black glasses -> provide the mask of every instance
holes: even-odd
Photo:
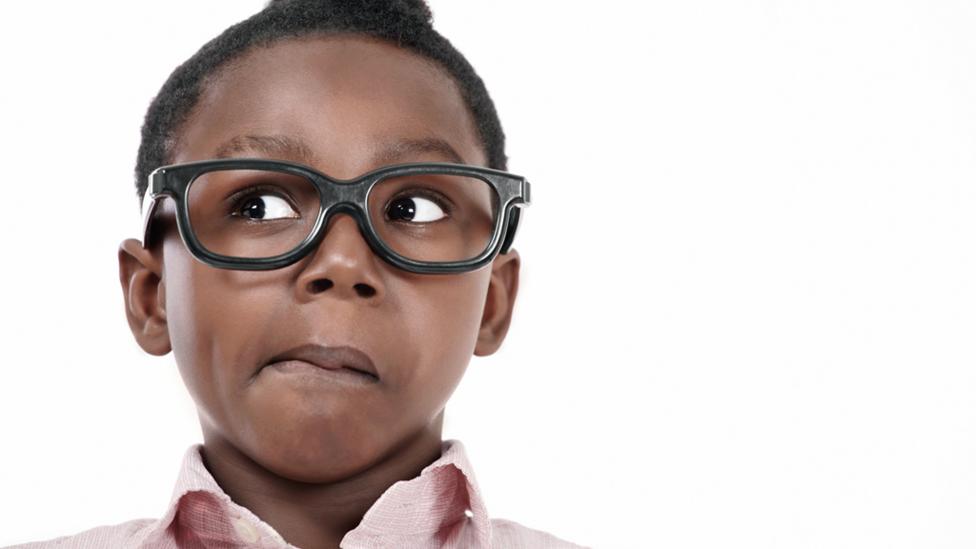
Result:
[[[176,219],[181,237],[194,257],[214,267],[244,270],[272,270],[292,264],[316,248],[332,215],[341,211],[352,215],[373,251],[394,266],[416,273],[443,274],[466,272],[485,266],[499,253],[508,253],[518,226],[520,209],[530,204],[530,183],[521,176],[483,167],[448,163],[412,163],[383,167],[351,180],[337,180],[300,163],[252,158],[235,158],[197,161],[160,167],[151,173],[142,206],[144,231],[143,246],[148,247],[152,215],[165,195],[176,201]]]

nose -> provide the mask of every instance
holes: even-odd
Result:
[[[382,296],[383,290],[379,269],[379,262],[383,260],[375,255],[361,232],[353,216],[345,212],[336,212],[328,221],[323,235],[315,250],[300,262],[304,266],[296,285],[300,301],[309,301],[326,292],[343,299],[363,298],[373,302],[378,302]]]

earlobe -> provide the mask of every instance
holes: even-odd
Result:
[[[122,242],[118,250],[119,274],[125,305],[125,310],[130,329],[141,348],[150,354],[160,356],[168,353],[171,349],[165,307],[165,286],[162,277],[162,262],[152,250],[145,249],[140,241],[130,238]]]
[[[494,353],[501,346],[510,325],[518,289],[520,262],[520,258],[516,250],[512,249],[507,253],[498,255],[492,264],[492,269],[485,306],[480,329],[474,352],[475,356],[486,356]]]

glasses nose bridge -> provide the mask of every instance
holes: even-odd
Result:
[[[335,228],[330,226],[336,224],[339,214],[346,214],[353,219],[362,239],[368,244],[370,242],[368,214],[358,199],[354,190],[349,193],[339,193],[327,198],[322,210],[321,218],[316,230],[315,241],[315,248],[320,245],[328,235],[327,232]]]
[[[339,180],[319,172],[315,182],[319,189],[321,199],[322,221],[323,225],[327,224],[336,213],[347,213],[357,219],[358,223],[366,219],[358,219],[360,215],[368,215],[367,208],[368,181],[363,178],[359,178],[351,180]]]
[[[355,205],[365,205],[367,192],[372,178],[366,177],[361,177],[349,180],[337,179],[320,172],[315,172],[315,183],[319,189],[320,195],[323,199],[322,209],[325,211],[344,204]]]

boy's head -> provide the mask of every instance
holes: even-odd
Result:
[[[351,215],[334,214],[318,247],[294,264],[276,270],[252,271],[215,268],[192,257],[176,229],[174,199],[163,199],[155,213],[152,246],[145,249],[137,239],[125,239],[118,253],[129,324],[141,348],[157,356],[173,351],[182,376],[198,408],[206,445],[234,448],[280,476],[310,483],[347,477],[378,463],[418,438],[439,440],[444,406],[461,379],[472,354],[487,355],[497,351],[508,329],[518,286],[519,256],[514,250],[498,255],[488,268],[452,275],[424,275],[396,268],[374,254]],[[349,179],[388,164],[431,161],[505,168],[504,139],[492,102],[470,64],[430,27],[430,14],[422,0],[346,2],[283,0],[221,34],[173,73],[147,112],[136,172],[140,200],[145,192],[148,173],[159,166],[214,158],[218,149],[233,156],[297,161],[338,179]],[[378,379],[346,384],[337,377],[284,374],[268,365],[282,352],[304,344],[354,347],[366,353],[374,364]]]

